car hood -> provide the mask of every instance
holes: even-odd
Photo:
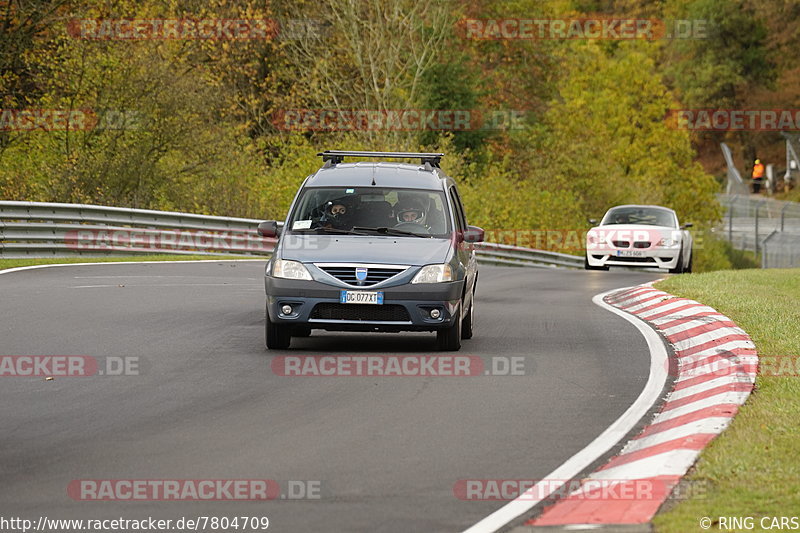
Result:
[[[444,263],[448,261],[448,254],[452,245],[449,239],[384,236],[364,236],[312,234],[290,234],[282,237],[280,245],[280,258],[308,263],[345,262],[407,265],[418,266],[437,263]]]

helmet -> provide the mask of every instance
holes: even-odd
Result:
[[[425,219],[425,211],[422,204],[418,199],[411,199],[399,200],[395,207],[396,218],[398,223],[412,223],[423,224]]]
[[[761,159],[756,159],[755,162],[755,164],[759,164],[761,163],[760,160]]]

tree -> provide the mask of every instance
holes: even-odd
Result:
[[[753,86],[771,86],[776,78],[776,70],[765,45],[767,36],[765,25],[747,5],[744,0],[719,1],[715,0],[693,0],[683,9],[673,9],[675,16],[691,20],[704,21],[708,38],[673,39],[667,49],[666,62],[667,79],[677,90],[677,95],[684,106],[691,108],[739,108]]]

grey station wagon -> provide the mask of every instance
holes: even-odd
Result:
[[[468,225],[455,182],[440,169],[441,153],[325,151],[321,154],[324,165],[301,184],[284,223],[269,220],[258,225],[261,236],[280,237],[265,272],[266,305],[266,346],[271,349],[288,349],[292,337],[310,336],[312,330],[379,332],[424,331],[436,332],[439,350],[460,350],[462,339],[472,338],[474,299],[477,277],[477,263],[472,243],[483,242],[484,230]],[[397,159],[419,160],[419,164],[378,161],[344,163],[344,158]]]

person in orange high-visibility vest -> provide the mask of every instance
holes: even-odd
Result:
[[[756,159],[753,168],[752,173],[752,177],[753,193],[759,193],[764,180],[765,166],[761,163],[760,159]]]

